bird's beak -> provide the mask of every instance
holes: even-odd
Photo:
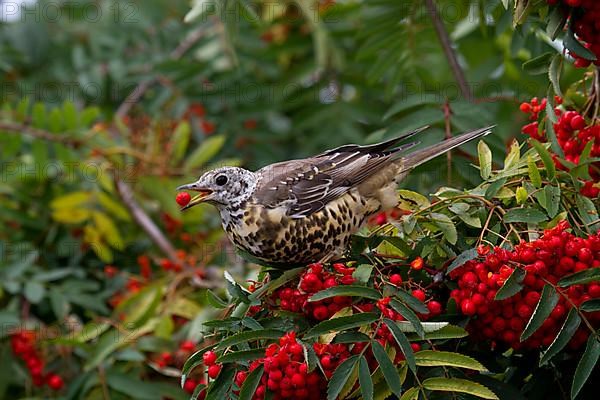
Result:
[[[207,200],[211,193],[212,195],[212,190],[206,188],[202,188],[195,183],[191,183],[193,184],[188,184],[180,186],[176,188],[177,191],[186,190],[195,191],[199,193],[199,194],[191,198],[190,202],[186,205],[181,208],[180,211],[183,211],[188,209]]]

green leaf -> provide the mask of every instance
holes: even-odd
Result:
[[[431,219],[434,224],[441,230],[446,240],[450,243],[454,245],[458,239],[458,235],[456,227],[451,219],[447,215],[439,213],[431,213]]]
[[[411,323],[414,328],[416,333],[422,338],[424,337],[425,333],[420,321],[416,314],[407,306],[401,302],[396,299],[392,299],[390,302],[390,306],[397,312],[401,315],[408,321]]]
[[[217,362],[225,364],[227,363],[242,362],[255,360],[264,357],[265,352],[265,348],[258,348],[260,349],[255,349],[238,351],[227,353],[223,355],[218,358]]]
[[[207,163],[211,159],[220,151],[224,144],[226,139],[224,135],[216,135],[205,139],[197,149],[190,154],[184,163],[184,170],[190,172],[190,171]]]
[[[549,37],[554,41],[562,31],[567,20],[567,13],[563,12],[561,7],[558,6],[553,8],[548,18],[548,23],[546,28],[546,32]],[[557,94],[560,95],[558,91]]]
[[[547,216],[539,210],[534,208],[514,208],[507,211],[502,219],[506,223],[518,223],[520,222],[536,224],[547,220]]]
[[[514,167],[519,162],[520,158],[520,147],[518,142],[515,138],[511,143],[509,152],[505,158],[504,163],[504,169],[505,171],[510,169]]]
[[[557,284],[560,287],[568,287],[574,285],[588,283],[596,281],[600,281],[600,268],[590,268],[566,276],[559,280]]]
[[[600,229],[599,215],[596,207],[592,201],[588,198],[584,196],[576,196],[576,204],[581,218],[584,223],[594,232]]]
[[[266,339],[278,339],[286,333],[282,331],[274,329],[264,329],[260,330],[247,331],[241,332],[228,337],[217,344],[218,348],[224,349],[225,348],[242,343],[247,342]]]
[[[582,45],[577,39],[570,23],[566,34],[563,42],[565,47],[570,51],[575,54],[587,60],[593,61],[597,60],[596,56],[593,52]]]
[[[542,184],[542,181],[540,173],[537,166],[535,162],[531,156],[528,156],[528,171],[530,179],[533,185],[537,188],[541,188]]]
[[[249,374],[244,381],[240,390],[239,396],[238,400],[251,400],[259,384],[261,379],[264,372],[264,365],[260,365]]]
[[[555,289],[550,285],[546,284],[543,289],[541,296],[535,309],[523,332],[522,332],[520,340],[524,341],[537,331],[548,317],[558,302],[559,296]]]
[[[491,177],[492,167],[492,153],[490,149],[484,141],[480,140],[477,147],[478,151],[479,164],[480,168],[480,174],[483,179],[486,180]]]
[[[565,347],[571,339],[577,330],[581,322],[581,319],[576,309],[572,308],[569,313],[558,334],[547,350],[543,353],[540,362],[540,366],[545,364]]]
[[[522,69],[533,75],[546,73],[548,69],[548,65],[554,53],[550,52],[546,52],[534,58],[529,60],[522,64]]]
[[[513,296],[518,293],[522,290],[524,286],[522,283],[525,277],[526,273],[522,268],[517,267],[513,271],[502,287],[498,290],[495,296],[494,300],[504,300]]]
[[[401,199],[407,200],[415,205],[420,209],[430,206],[430,202],[427,197],[419,193],[405,189],[401,189],[397,191]]]
[[[178,124],[173,133],[172,144],[172,151],[170,159],[171,165],[175,165],[181,160],[185,153],[188,147],[189,139],[190,141],[191,129],[188,120],[183,120]]]
[[[548,214],[549,218],[554,218],[558,213],[559,208],[560,204],[561,195],[561,191],[559,186],[547,185],[544,187],[545,199],[545,204],[543,205]]]
[[[464,251],[455,258],[449,266],[446,271],[447,274],[459,267],[463,265],[467,262],[474,259],[478,257],[477,249],[472,248]]]
[[[373,393],[374,389],[373,387],[373,383],[367,360],[363,354],[359,361],[359,383],[363,400],[373,400]]]
[[[471,357],[461,354],[453,352],[433,350],[423,350],[415,353],[415,359],[417,366],[433,367],[434,366],[443,366],[463,368],[484,372],[488,370],[480,363]]]
[[[309,302],[313,302],[337,296],[362,297],[377,300],[381,298],[381,294],[376,290],[368,287],[355,285],[341,285],[339,286],[331,287],[316,293],[308,299]]]
[[[227,307],[228,303],[223,300],[219,297],[213,292],[209,289],[207,289],[206,292],[206,299],[209,304],[214,307],[219,309],[223,309]]]
[[[366,284],[369,280],[371,276],[374,267],[373,265],[365,264],[360,264],[353,273],[352,276],[354,279],[361,283]]]
[[[555,164],[550,154],[544,145],[537,140],[531,139],[532,144],[538,153],[543,162],[548,180],[554,179],[556,172]]]
[[[358,355],[353,355],[347,359],[338,366],[334,372],[328,385],[327,396],[327,400],[336,400],[344,387],[357,363],[358,359]]]
[[[413,387],[404,392],[404,393],[400,398],[400,400],[418,400],[420,389],[419,387]]]
[[[360,313],[349,316],[339,317],[323,321],[319,323],[311,329],[305,334],[305,338],[312,338],[334,331],[340,331],[358,327],[372,323],[378,319],[378,315],[375,313]]]
[[[29,302],[33,304],[37,304],[45,297],[46,291],[45,287],[41,283],[34,281],[28,280],[25,284],[24,291],[24,295]]]
[[[396,396],[401,396],[402,387],[400,377],[398,372],[392,361],[389,357],[387,353],[384,348],[378,341],[375,340],[371,342],[373,353],[378,363],[380,368],[389,387]]]
[[[234,379],[235,373],[235,369],[227,366],[225,366],[221,371],[216,379],[208,386],[205,400],[222,400],[228,398],[227,394],[231,387]]]
[[[429,378],[423,381],[423,387],[428,390],[437,391],[447,391],[465,393],[473,395],[481,398],[493,400],[500,400],[499,397],[486,387],[478,383],[468,380],[455,378],[433,377],[434,378]]]
[[[580,309],[581,311],[586,312],[593,312],[600,311],[600,299],[591,299],[581,304]]]
[[[596,366],[600,355],[600,342],[595,334],[590,334],[587,343],[586,348],[577,366],[574,376],[571,392],[571,399],[575,398],[589,377],[591,373]]]
[[[425,304],[411,294],[401,289],[395,292],[395,296],[397,297],[418,313],[423,314],[429,314],[429,310]]]
[[[388,327],[393,336],[400,348],[400,349],[404,355],[408,365],[412,372],[416,375],[416,363],[413,350],[407,338],[398,326],[396,322],[385,317],[384,322]]]
[[[392,105],[388,111],[384,114],[383,119],[384,121],[388,119],[392,116],[399,113],[415,107],[427,105],[435,105],[440,103],[440,98],[434,94],[422,93],[416,95],[412,95],[408,96],[401,101]]]
[[[468,332],[463,328],[457,326],[451,325],[446,326],[433,332],[426,332],[425,339],[428,340],[435,340],[456,339],[466,337],[468,336]],[[407,337],[411,340],[416,340],[419,338],[415,335],[410,335]]]
[[[548,76],[553,88],[554,92],[559,96],[563,97],[563,95],[560,86],[560,75],[562,64],[562,57],[560,54],[556,54],[553,58],[550,64],[548,71]],[[556,9],[559,10],[558,6]]]
[[[488,186],[486,190],[484,195],[486,199],[491,199],[497,196],[499,191],[504,188],[504,186],[506,182],[506,178],[504,178],[496,180],[489,185]]]

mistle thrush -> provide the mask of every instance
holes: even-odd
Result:
[[[401,141],[415,135],[426,128],[419,129],[397,138],[373,145],[361,146],[352,144],[339,147],[309,158],[281,162],[266,166],[255,172],[236,167],[223,167],[204,173],[196,182],[178,187],[177,190],[189,190],[199,192],[182,211],[202,202],[210,203],[218,208],[225,231],[235,245],[261,261],[271,265],[295,265],[341,257],[347,248],[351,237],[369,217],[376,213],[393,208],[398,204],[396,186],[413,168],[468,141],[484,136],[492,130],[488,127],[456,136],[417,151],[406,153],[418,142],[396,145]]]

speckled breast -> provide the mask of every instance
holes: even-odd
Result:
[[[370,204],[355,192],[350,192],[328,204],[325,208],[306,217],[295,219],[287,216],[283,207],[271,209],[254,203],[248,203],[241,218],[228,224],[225,229],[232,242],[250,254],[270,264],[288,263],[293,264],[303,264],[320,261],[325,258],[334,259],[342,255],[347,246],[352,234],[358,230],[368,216],[376,211]]]

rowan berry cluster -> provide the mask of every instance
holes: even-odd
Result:
[[[64,385],[63,379],[58,375],[54,373],[44,373],[45,361],[36,346],[36,336],[35,332],[28,330],[21,330],[11,335],[11,347],[13,354],[24,362],[31,376],[33,384],[39,387],[45,384],[51,389],[57,391],[62,389]]]
[[[577,35],[579,39],[585,42],[584,46],[594,53],[596,57],[595,65],[600,65],[600,3],[596,0],[547,0],[547,3],[551,5],[561,3],[565,14],[571,15],[573,32]],[[575,60],[574,66],[582,68],[586,68],[593,62],[572,52],[569,53]]]
[[[297,341],[295,332],[289,332],[279,339],[279,344],[274,343],[268,346],[265,351],[265,357],[251,363],[248,371],[238,371],[235,378],[236,385],[241,388],[249,373],[264,364],[264,373],[252,399],[264,399],[267,390],[273,393],[275,400],[288,398],[303,399],[321,399],[327,385],[325,379],[316,370],[309,372],[307,364],[304,359],[304,347]]]
[[[591,148],[590,157],[600,157],[600,125],[588,125],[584,117],[576,111],[563,109],[560,105],[562,101],[561,97],[555,96],[555,102],[558,106],[553,109],[558,121],[553,126],[558,142],[564,153],[565,160],[578,165],[581,155],[589,142],[593,143]],[[522,128],[522,132],[539,141],[546,141],[546,131],[539,129],[539,123],[540,113],[546,108],[547,100],[543,98],[540,102],[537,98],[533,98],[529,103],[525,102],[520,105],[520,110],[529,115],[529,119],[533,121]],[[590,164],[589,173],[592,180],[585,181],[581,193],[588,197],[594,198],[600,196],[600,162]],[[557,168],[567,171],[569,167],[565,165],[554,154],[554,160]]]
[[[355,281],[352,275],[355,269],[340,263],[333,264],[333,271],[327,271],[321,263],[316,263],[310,265],[307,269],[301,276],[297,287],[284,287],[274,292],[272,299],[282,310],[299,313],[303,313],[307,317],[319,321],[325,320],[330,318],[337,312],[351,304],[352,300],[350,297],[338,296],[314,302],[309,302],[308,299],[314,294],[324,289],[341,285],[349,285],[354,283]]]
[[[474,317],[469,324],[469,329],[473,337],[498,342],[502,342],[515,349],[526,348],[532,349],[550,345],[556,336],[571,308],[591,299],[600,297],[600,285],[597,281],[583,285],[575,285],[564,289],[556,288],[559,292],[559,301],[540,329],[524,342],[520,342],[520,336],[538,304],[542,289],[547,283],[554,285],[564,276],[591,268],[600,268],[600,233],[586,238],[577,237],[567,231],[568,226],[567,222],[562,222],[554,228],[545,231],[541,238],[532,242],[523,242],[516,246],[513,251],[497,248],[491,253],[487,247],[483,246],[478,249],[480,257],[470,261],[450,273],[450,278],[458,282],[458,287],[450,293],[463,314]],[[522,283],[524,287],[519,293],[503,300],[495,300],[496,295],[516,268],[522,269],[525,273]],[[581,327],[570,341],[571,348],[577,348],[584,343],[589,332]],[[586,314],[588,318],[595,326],[600,326],[600,312]]]

